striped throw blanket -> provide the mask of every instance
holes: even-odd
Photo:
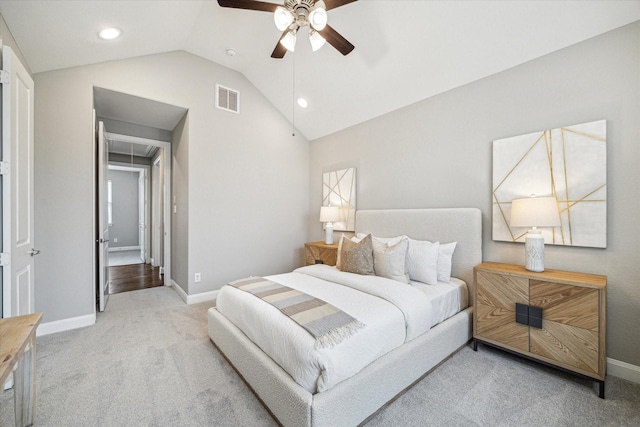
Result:
[[[260,277],[253,277],[230,282],[228,285],[249,293],[261,299],[277,308],[284,314],[308,331],[316,339],[315,348],[329,348],[334,346],[353,335],[359,329],[366,325],[331,304],[302,292]]]

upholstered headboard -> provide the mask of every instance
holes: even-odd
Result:
[[[356,232],[368,234],[379,237],[392,237],[400,235],[406,235],[413,239],[420,240],[438,241],[442,243],[457,242],[452,262],[452,275],[465,281],[469,288],[471,302],[474,294],[473,267],[482,262],[482,224],[481,211],[476,208],[448,208],[446,209],[402,209],[380,210],[360,210],[356,212]]]

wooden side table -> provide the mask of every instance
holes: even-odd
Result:
[[[42,312],[28,315],[0,319],[0,387],[4,385],[10,374],[14,371],[15,419],[16,426],[23,427],[33,425],[34,419],[35,395],[35,388],[34,384],[35,372],[36,329],[42,318]]]
[[[491,345],[548,365],[595,380],[599,386],[599,397],[604,398],[606,367],[606,276],[549,269],[539,273],[527,271],[523,266],[508,264],[486,262],[474,267],[475,291],[473,348],[477,351],[477,342]]]
[[[306,265],[320,264],[324,264],[332,266],[335,266],[337,261],[337,255],[338,245],[337,243],[331,244],[327,244],[323,241],[316,242],[309,242],[305,243],[305,259]]]

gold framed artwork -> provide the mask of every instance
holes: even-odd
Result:
[[[355,231],[356,192],[356,168],[348,168],[339,170],[323,173],[323,197],[322,206],[335,206],[340,208],[341,221],[332,223],[334,231]]]
[[[493,240],[500,241],[523,242],[528,229],[510,226],[511,203],[513,199],[532,196],[556,196],[560,226],[541,228],[546,244],[605,248],[607,243],[606,234],[607,195],[606,170],[606,120],[597,121],[493,141],[493,193],[492,232]]]

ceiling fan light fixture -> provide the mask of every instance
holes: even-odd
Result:
[[[326,10],[318,5],[313,9],[309,15],[309,23],[315,30],[320,31],[326,27],[327,23],[327,14]]]
[[[293,23],[294,17],[292,13],[288,10],[282,7],[277,7],[274,16],[274,21],[277,28],[281,31],[285,30]]]
[[[295,48],[296,40],[296,35],[294,31],[292,30],[287,33],[280,41],[281,44],[289,51],[294,52]]]
[[[316,31],[310,30],[309,34],[309,38],[311,45],[313,53],[314,52],[321,48],[325,43],[327,41]]]

